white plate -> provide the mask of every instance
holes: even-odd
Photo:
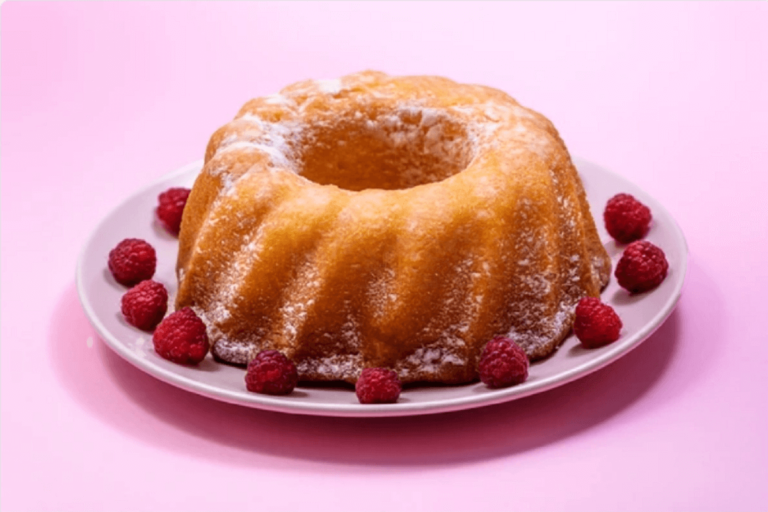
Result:
[[[682,232],[661,204],[626,180],[594,164],[578,159],[574,159],[583,181],[601,238],[615,265],[622,251],[604,231],[602,213],[607,200],[618,192],[630,193],[651,208],[654,221],[647,239],[663,249],[671,268],[664,282],[654,291],[632,296],[620,289],[613,278],[602,294],[602,300],[614,307],[624,323],[621,339],[601,349],[583,350],[573,335],[569,336],[555,354],[546,360],[532,364],[527,382],[514,387],[492,391],[480,383],[462,386],[406,388],[396,404],[360,405],[351,389],[335,387],[298,387],[291,395],[278,397],[250,393],[244,387],[244,369],[215,362],[210,355],[197,367],[181,366],[162,359],[154,352],[150,335],[127,325],[120,312],[120,300],[126,289],[115,282],[107,268],[108,252],[124,238],[141,238],[153,245],[157,251],[158,265],[154,279],[163,283],[173,298],[176,288],[175,268],[178,240],[166,233],[153,218],[158,194],[172,186],[191,187],[203,164],[198,161],[186,166],[132,195],[101,222],[85,245],[77,267],[77,285],[82,305],[92,324],[106,343],[119,355],[140,369],[166,382],[186,390],[226,402],[282,412],[333,416],[402,416],[452,411],[494,404],[538,393],[572,381],[599,369],[625,355],[653,333],[671,313],[680,296],[687,265],[687,248]]]

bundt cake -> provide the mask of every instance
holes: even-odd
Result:
[[[611,263],[598,237],[580,179],[555,128],[545,117],[524,107],[499,90],[429,76],[393,77],[377,72],[364,72],[333,80],[308,80],[246,103],[234,119],[214,133],[208,144],[203,171],[197,178],[183,214],[177,268],[179,284],[175,307],[191,306],[207,324],[215,358],[244,365],[262,349],[279,349],[296,363],[302,381],[355,381],[365,366],[395,369],[402,382],[466,383],[477,379],[477,361],[484,345],[496,335],[510,335],[533,361],[554,352],[571,328],[575,305],[582,296],[597,296],[609,277]]]

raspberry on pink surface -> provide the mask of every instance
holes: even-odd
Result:
[[[652,218],[650,209],[631,195],[620,193],[608,200],[604,212],[604,219],[606,230],[618,243],[628,243],[645,237],[649,231]]]
[[[585,297],[580,300],[576,308],[573,329],[576,336],[585,348],[596,348],[613,342],[619,339],[621,329],[623,325],[619,317],[611,306],[601,302],[599,298]]]
[[[122,241],[109,253],[108,262],[108,268],[117,282],[126,286],[133,286],[144,280],[151,279],[155,272],[157,262],[155,249],[145,240],[129,238]]]
[[[203,360],[208,352],[209,342],[205,325],[191,308],[185,307],[164,319],[156,328],[153,337],[153,342],[155,350],[161,357],[180,364],[196,364]]]
[[[167,311],[168,295],[166,288],[160,283],[150,280],[144,280],[123,295],[121,302],[121,310],[127,322],[140,329],[147,331],[151,331],[161,322]]]
[[[384,368],[364,368],[356,383],[355,390],[360,404],[389,403],[395,403],[399,398],[402,388],[398,375],[394,371]]]
[[[276,395],[286,395],[293,391],[298,382],[298,373],[295,364],[282,353],[276,350],[265,350],[258,353],[254,359],[249,362],[245,378],[246,386],[249,391],[263,394]]]
[[[156,209],[156,214],[160,222],[168,232],[174,235],[179,235],[184,208],[191,190],[187,188],[176,187],[169,189],[158,196],[158,205]]]
[[[527,355],[513,340],[502,336],[498,336],[486,344],[482,353],[478,367],[481,381],[491,388],[501,388],[519,384],[525,381],[528,376],[529,361]]]
[[[647,241],[636,241],[627,246],[616,267],[615,276],[620,286],[632,293],[640,293],[654,289],[662,283],[668,273],[668,264],[664,252],[657,246]]]

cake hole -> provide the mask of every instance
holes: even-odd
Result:
[[[442,112],[426,109],[412,109],[396,111],[372,109],[366,112],[357,112],[318,122],[304,130],[299,146],[298,170],[301,175],[318,184],[335,185],[343,189],[354,191],[370,189],[397,190],[440,181],[460,172],[467,167],[474,153],[465,125]]]

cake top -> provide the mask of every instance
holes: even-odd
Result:
[[[216,133],[209,143],[206,162],[219,152],[245,148],[263,153],[267,158],[267,166],[276,171],[292,172],[320,185],[333,185],[352,192],[370,189],[399,190],[441,181],[473,167],[484,146],[503,144],[507,147],[537,154],[544,160],[551,158],[553,145],[562,145],[551,123],[541,115],[522,106],[504,92],[484,86],[458,84],[445,78],[419,76],[394,78],[382,73],[368,71],[330,80],[309,80],[292,85],[275,94],[251,100],[242,107],[235,119]]]

